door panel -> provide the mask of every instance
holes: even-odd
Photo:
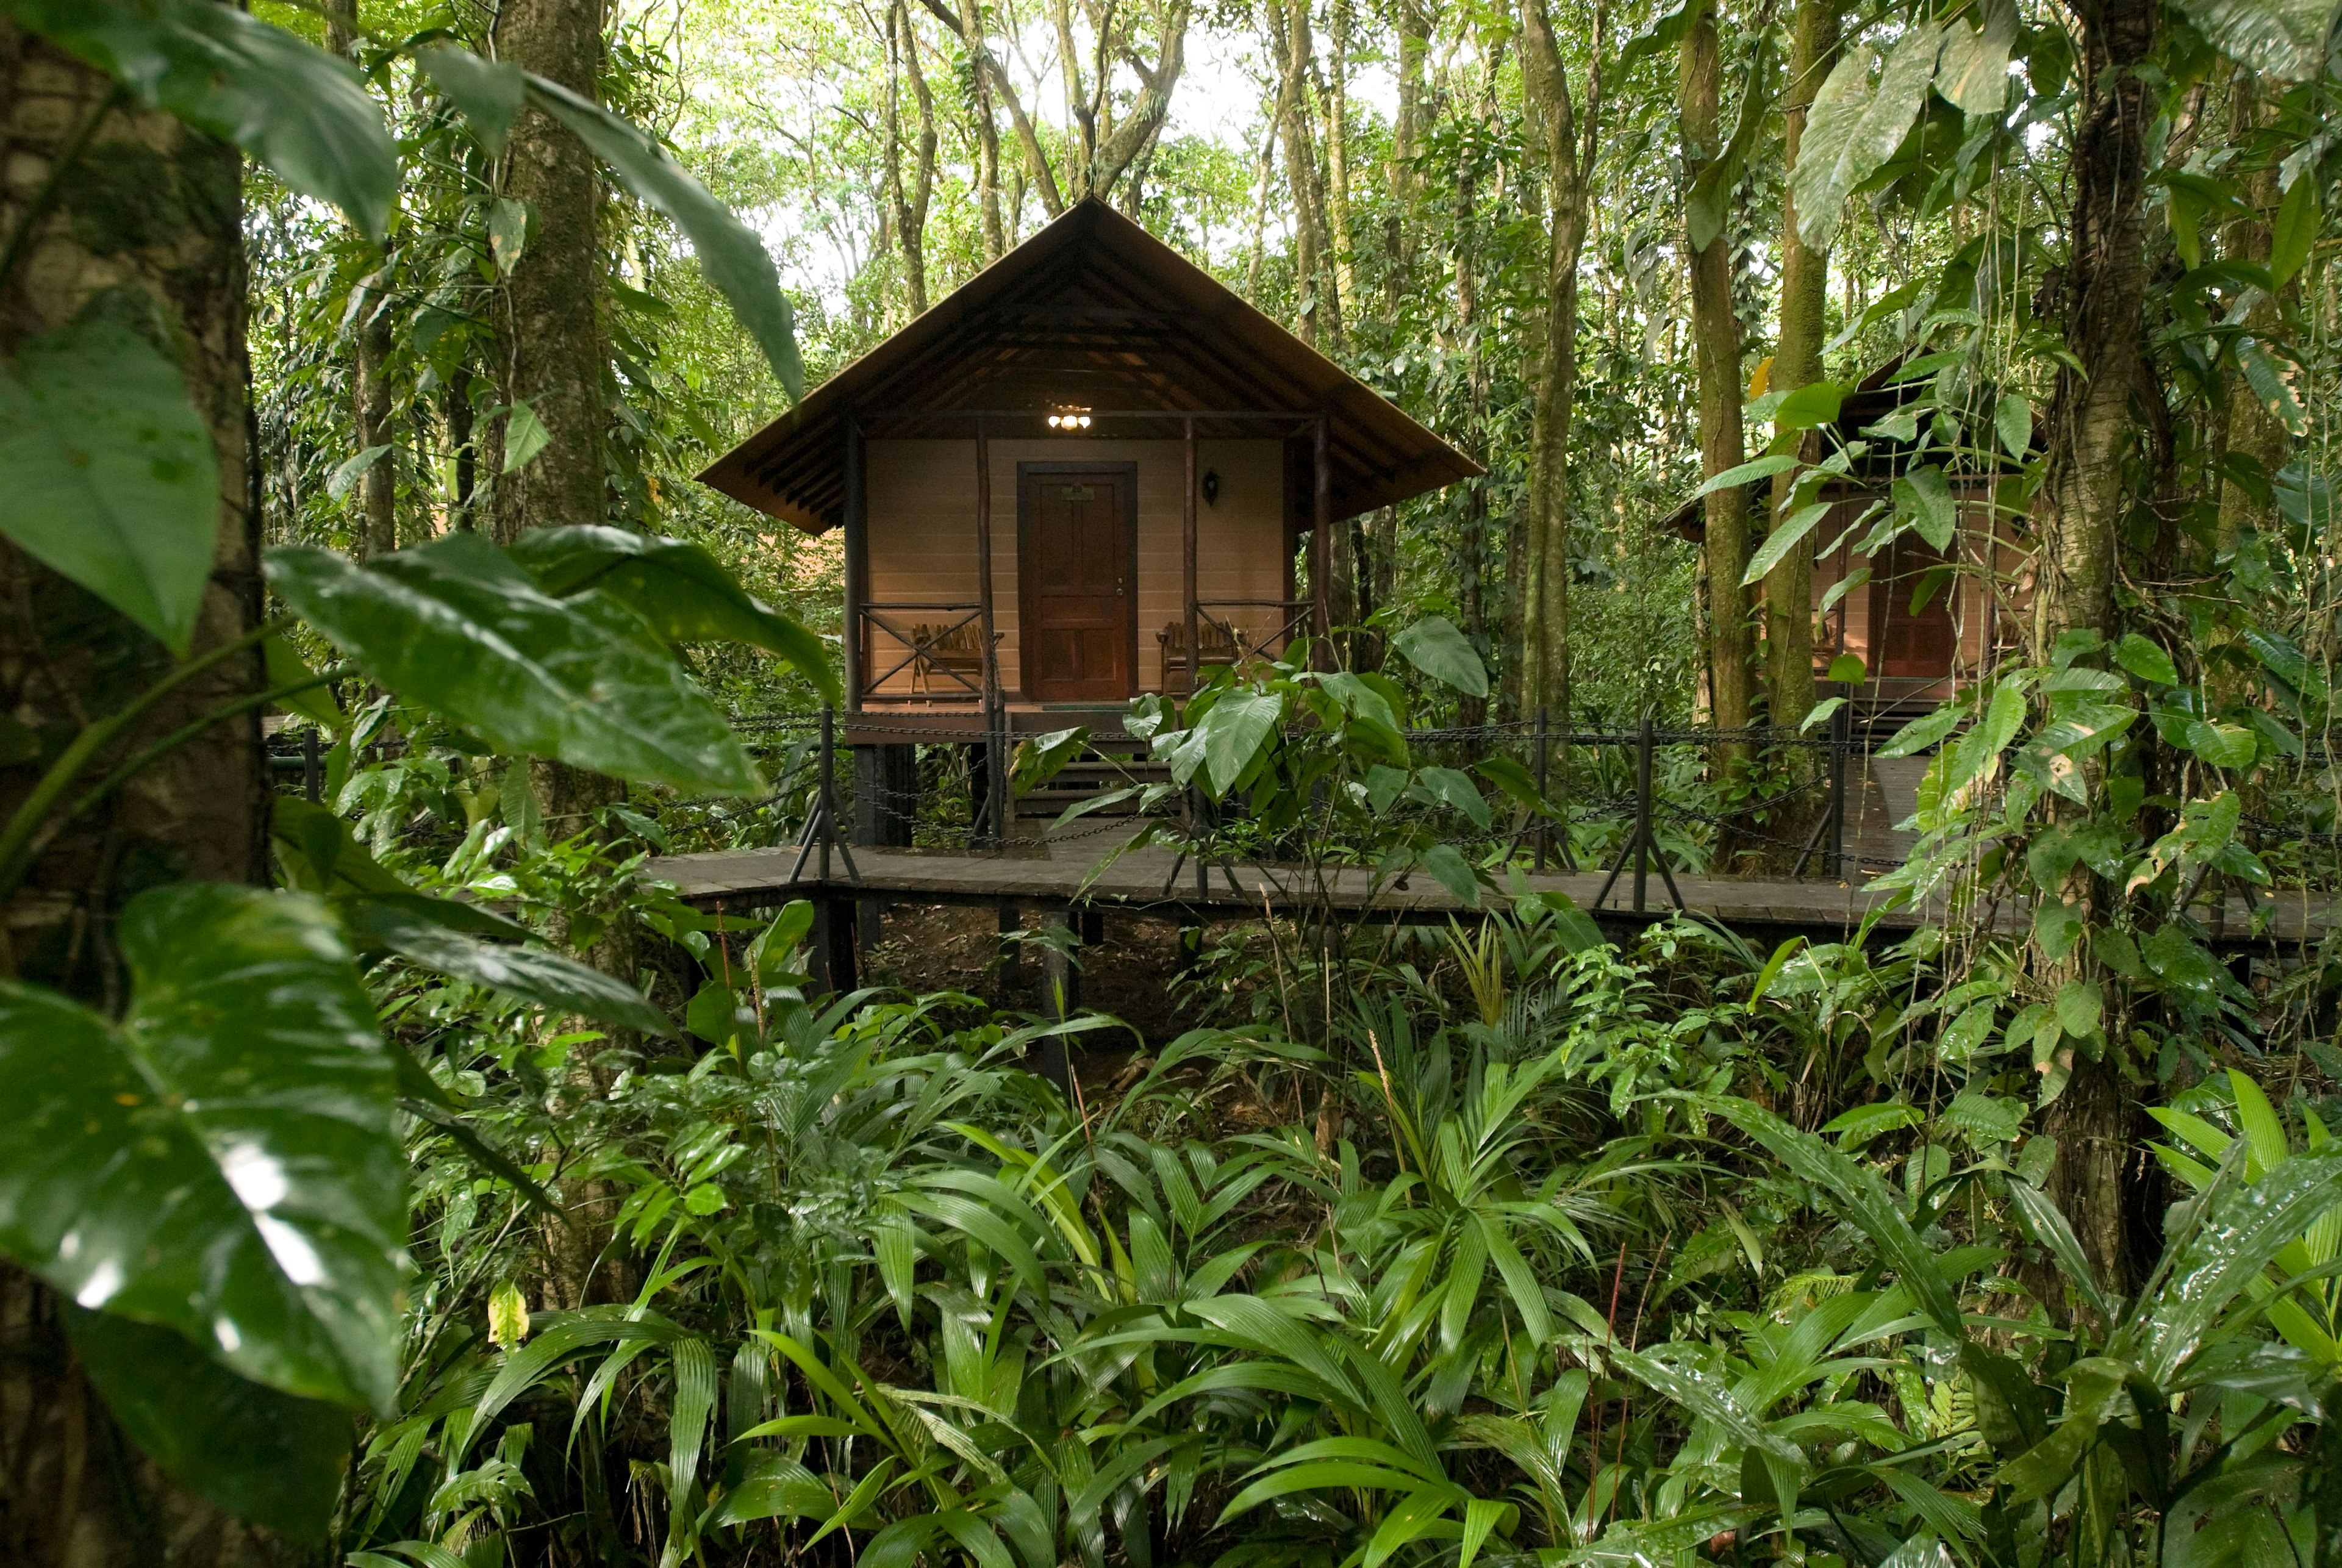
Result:
[[[1915,616],[1910,608],[1912,598],[1928,572],[1947,565],[1947,557],[1923,541],[1905,534],[1893,542],[1873,581],[1871,603],[1871,642],[1876,676],[1937,679],[1950,674],[1958,642],[1951,608],[1957,583],[1939,583],[1924,608]]]
[[[1020,465],[1019,544],[1020,638],[1024,693],[1028,699],[1044,702],[1123,701],[1135,694],[1135,465],[1071,471],[1052,465]]]

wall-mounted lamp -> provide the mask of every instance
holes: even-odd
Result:
[[[1215,469],[1206,473],[1201,481],[1201,494],[1206,504],[1216,505],[1221,484],[1220,477]]]
[[[1092,423],[1091,414],[1084,408],[1066,408],[1048,414],[1046,423],[1051,428],[1064,431],[1086,430]]]

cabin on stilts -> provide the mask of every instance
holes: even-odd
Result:
[[[1931,709],[1988,672],[2031,602],[2021,578],[2023,522],[1997,503],[1997,491],[2015,469],[2006,456],[1968,447],[1961,464],[1945,474],[1942,490],[1950,502],[1949,532],[1932,541],[1914,528],[1870,548],[1892,504],[1895,483],[1922,467],[1942,464],[1943,449],[1919,446],[1921,421],[1910,412],[1921,392],[1900,358],[1875,370],[1844,397],[1837,416],[1824,429],[1826,449],[1850,454],[1847,471],[1823,484],[1815,499],[1829,507],[1810,535],[1817,553],[1810,581],[1815,674],[1822,679],[1843,654],[1862,660],[1865,679],[1843,689],[1858,721],[1868,724],[1899,723]],[[1696,544],[1706,538],[1705,503],[1695,494],[1661,521],[1661,528]],[[1771,485],[1761,482],[1748,488],[1752,540],[1770,527]],[[1796,724],[1803,715],[1773,715],[1775,724]],[[2036,415],[2035,451],[2043,438]]]
[[[1346,520],[1483,472],[1476,464],[1102,201],[1083,201],[707,467],[701,481],[810,534],[844,530],[846,744],[855,749],[860,794],[897,797],[921,741],[982,746],[993,799],[999,799],[1002,752],[1019,736],[1087,724],[1104,744],[1121,735],[1125,704],[1145,692],[1183,697],[1207,666],[1277,654],[1328,630],[1326,554],[1333,529]],[[864,823],[878,842],[907,842],[890,824]]]

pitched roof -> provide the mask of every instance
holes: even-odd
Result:
[[[1480,466],[1101,200],[1081,202],[707,467],[698,479],[756,508],[816,534],[843,521],[846,425],[849,414],[871,437],[968,437],[976,411],[1016,416],[986,421],[993,435],[1046,434],[1040,421],[1054,408],[1076,405],[1099,410],[1326,414],[1334,517],[1346,518],[1484,472]],[[1307,434],[1307,424],[1198,416],[1199,436],[1234,438]],[[1178,421],[1098,418],[1089,434],[1163,438],[1179,434]]]

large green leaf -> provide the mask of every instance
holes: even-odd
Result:
[[[670,1021],[630,984],[557,954],[485,942],[450,929],[405,900],[364,895],[335,900],[335,909],[359,951],[390,951],[423,968],[477,984],[560,1013],[666,1037],[676,1033]]]
[[[382,684],[455,721],[500,750],[550,757],[602,773],[698,789],[748,794],[759,787],[754,766],[723,716],[633,611],[595,592],[559,601],[545,594],[508,556],[475,534],[461,532],[358,565],[322,549],[297,547],[275,550],[266,560],[269,583],[294,608]]]
[[[1965,1327],[1958,1304],[1936,1265],[1936,1262],[1887,1188],[1874,1172],[1816,1136],[1794,1127],[1751,1102],[1733,1097],[1713,1097],[1700,1102],[1770,1151],[1795,1175],[1823,1189],[1849,1220],[1879,1248],[1882,1261],[1892,1269],[1920,1310],[1954,1340],[1965,1339]]]
[[[2322,72],[2337,13],[2333,0],[2182,0],[2178,7],[2225,55],[2257,72],[2287,80],[2304,81]]]
[[[1947,26],[1936,86],[1947,101],[1972,115],[1998,116],[2006,106],[2008,89],[2008,65],[2019,25],[2016,7],[2007,0],[1983,7],[1979,27],[1956,24]]]
[[[1392,639],[1391,647],[1424,674],[1471,696],[1485,697],[1489,690],[1486,665],[1468,640],[1444,616],[1431,615],[1408,625]]]
[[[298,1395],[386,1411],[396,1386],[405,1165],[394,1126],[395,1070],[330,913],[308,896],[209,884],[178,884],[141,894],[124,910],[118,941],[134,976],[133,1000],[120,1026],[58,994],[15,984],[0,990],[0,1247],[78,1303],[177,1331],[244,1375]]]
[[[230,1373],[175,1332],[110,1314],[67,1308],[67,1322],[78,1359],[124,1430],[167,1474],[235,1514],[289,1537],[313,1542],[325,1536],[352,1451],[355,1426],[350,1413],[330,1403],[291,1395]]]
[[[2202,1202],[2209,1205],[2174,1263],[2167,1286],[2151,1300],[2141,1324],[2140,1367],[2153,1381],[2166,1383],[2207,1338],[2222,1314],[2259,1279],[2276,1255],[2342,1198],[2342,1145],[2330,1144],[2323,1150],[2294,1154],[2270,1173],[2247,1184],[2231,1179]]]
[[[1175,753],[1175,781],[1185,784],[1200,761],[1215,797],[1223,795],[1238,782],[1274,732],[1283,708],[1282,694],[1238,691],[1221,697],[1197,722],[1189,744]],[[1178,771],[1181,762],[1186,763],[1184,774]]]
[[[1857,48],[1842,59],[1817,92],[1800,141],[1798,160],[1789,180],[1801,238],[1809,247],[1826,249],[1837,231],[1848,195],[1893,155],[1926,101],[1943,36],[1938,25],[1922,22],[1912,27],[1887,53],[1875,91],[1867,76],[1874,55]]]
[[[0,362],[0,468],[8,478],[9,503],[0,509],[0,530],[37,559],[94,593],[182,655],[187,651],[215,548],[221,499],[217,464],[210,432],[193,406],[180,370],[138,335],[116,322],[95,318],[25,344],[13,363]]]
[[[417,49],[415,59],[432,82],[461,110],[475,139],[492,157],[501,156],[524,102],[526,78],[519,67],[508,61],[489,61],[448,44]]]
[[[780,656],[810,679],[832,705],[842,702],[838,683],[820,638],[752,596],[712,554],[696,544],[601,526],[529,530],[513,548],[513,554],[547,594],[561,599],[590,587],[628,604],[667,643],[730,641],[748,644]]]
[[[15,20],[123,81],[144,101],[237,145],[295,190],[338,206],[369,235],[379,239],[385,232],[399,178],[397,155],[379,111],[353,66],[282,29],[262,23],[235,6],[202,0],[5,0]]]
[[[690,243],[704,273],[756,342],[792,401],[804,394],[804,374],[794,335],[793,310],[765,245],[643,130],[556,84],[531,75],[526,81],[529,99],[535,106],[564,123],[641,200],[673,219]]]

